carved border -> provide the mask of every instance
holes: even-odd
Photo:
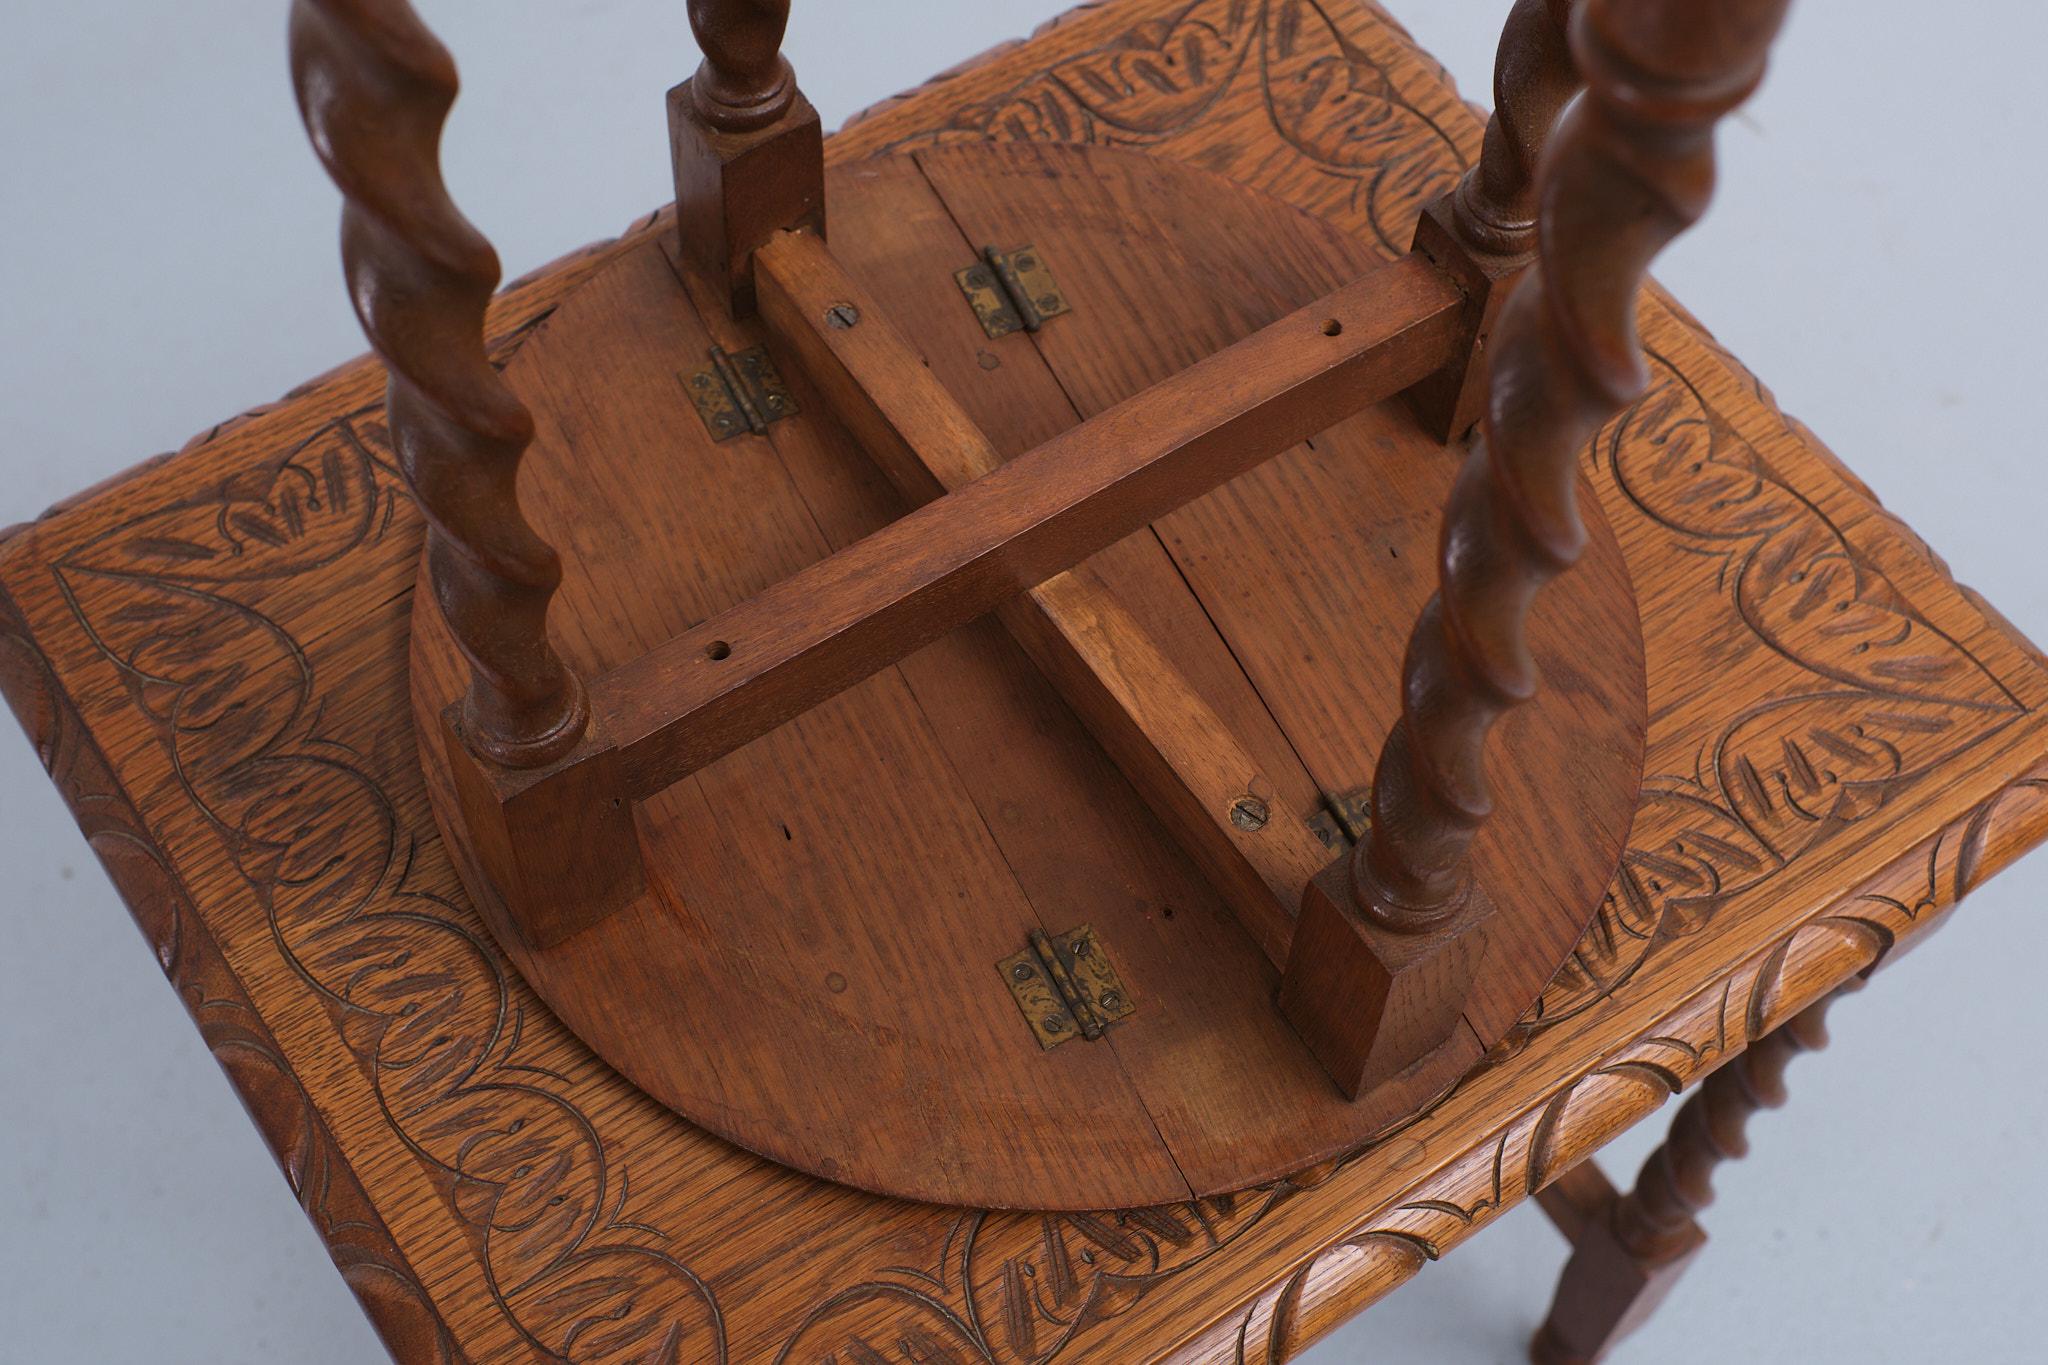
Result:
[[[0,589],[0,689],[63,799],[269,1148],[331,1257],[385,1344],[398,1359],[453,1364],[466,1359],[364,1188],[342,1156],[327,1126],[190,900],[146,823],[125,794],[97,744],[29,636],[27,624],[13,598]],[[0,532],[0,548],[14,532]]]
[[[48,564],[60,598],[93,650],[112,668],[161,749],[189,807],[218,836],[223,853],[263,912],[276,949],[307,986],[305,1007],[325,1011],[357,1060],[387,1121],[440,1189],[450,1215],[471,1239],[494,1304],[533,1348],[552,1356],[630,1355],[658,1344],[700,1360],[726,1358],[724,1317],[710,1286],[666,1250],[667,1235],[627,1215],[632,1181],[581,1104],[574,1080],[535,1058],[526,1036],[536,1005],[466,908],[445,857],[401,813],[418,795],[389,752],[363,752],[353,726],[326,718],[350,704],[328,687],[319,643],[297,638],[269,597],[294,580],[336,574],[358,592],[394,568],[406,582],[418,557],[421,523],[406,500],[378,407],[334,419],[284,455],[142,512],[79,543]],[[492,346],[498,362],[530,332],[531,318]],[[355,575],[339,566],[365,556]]]
[[[1419,209],[1453,186],[1467,158],[1439,115],[1409,98],[1380,57],[1359,44],[1315,0],[1187,0],[1169,18],[1145,20],[1083,51],[1068,53],[997,92],[956,106],[944,123],[887,141],[878,152],[953,142],[1036,140],[1142,149],[1161,146],[1207,121],[1242,84],[1256,84],[1259,109],[1282,144],[1321,174],[1352,184],[1351,201],[1389,259],[1406,253]],[[1400,32],[1375,8],[1371,19]],[[955,80],[969,67],[934,80]]]
[[[1375,1211],[1258,1294],[1249,1305],[1224,1314],[1177,1349],[1171,1359],[1213,1365],[1279,1365],[1408,1279],[1847,979],[1874,971],[1929,932],[1971,890],[2048,834],[2048,760],[2042,761],[1856,890],[1693,992],[1623,1046],[1539,1100],[1390,1206]],[[1336,1164],[1238,1196],[1169,1208],[1086,1215],[962,1215],[936,1266],[896,1269],[833,1294],[792,1331],[777,1360],[886,1359],[896,1345],[922,1359],[1000,1363],[1053,1361],[1082,1338],[1250,1233],[1282,1205],[1334,1175]]]
[[[1753,1043],[1854,976],[1871,974],[1938,924],[1969,891],[2035,845],[2048,831],[2048,762],[2044,762],[1941,830],[1910,856],[1680,1004],[1625,1048],[1558,1090],[1398,1205],[1380,1210],[1258,1297],[1245,1311],[1182,1348],[1176,1361],[1280,1365],[1532,1195]]]

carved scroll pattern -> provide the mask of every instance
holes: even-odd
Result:
[[[393,1355],[408,1361],[456,1363],[464,1358],[368,1195],[337,1149],[332,1135],[180,885],[162,849],[125,793],[69,701],[61,696],[12,602],[0,592],[0,694],[11,706],[93,850],[138,922],[157,960],[252,1117],[341,1274]]]
[[[1385,65],[1357,45],[1310,0],[1194,0],[1169,19],[1147,22],[1033,75],[998,95],[958,110],[944,127],[900,140],[898,147],[971,140],[1079,142],[1141,148],[1164,143],[1199,126],[1254,109],[1305,163],[1346,185],[1347,209],[1362,216],[1390,258],[1406,251],[1420,207],[1454,186],[1464,163],[1458,145],[1433,115],[1403,97]],[[1257,104],[1231,100],[1240,85],[1256,90]]]
[[[1772,667],[1786,679],[1775,696],[1722,721],[1713,733],[1652,737],[1652,766],[1619,874],[1594,928],[1523,1027],[1524,1034],[1594,1005],[1639,970],[1659,944],[1700,931],[1728,899],[1761,886],[1812,850],[1878,812],[1901,789],[1992,736],[2023,714],[2021,703],[1967,650],[1917,614],[1821,510],[1780,479],[1670,359],[1652,351],[1653,387],[1593,443],[1589,471],[1613,510],[1645,519],[1696,564],[1694,605],[1709,606],[1708,628],[1725,640],[1729,659],[1762,654],[1744,667]]]
[[[375,409],[330,425],[276,461],[230,480],[211,495],[158,509],[84,544],[54,566],[60,591],[165,747],[191,804],[214,829],[267,916],[275,941],[358,1058],[394,1128],[437,1173],[458,1220],[473,1229],[497,1304],[536,1349],[573,1359],[724,1359],[724,1326],[713,1293],[666,1249],[667,1235],[627,1217],[628,1179],[575,1099],[573,1077],[534,1065],[522,1040],[535,1007],[469,910],[437,846],[427,855],[414,831],[432,828],[416,791],[394,792],[386,775],[414,761],[409,753],[361,753],[347,737],[361,728],[332,718],[311,648],[251,603],[296,576],[316,576],[348,560],[416,563],[420,530]]]

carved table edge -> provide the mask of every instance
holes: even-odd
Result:
[[[19,606],[0,584],[0,689],[52,781],[270,1151],[332,1260],[392,1356],[407,1362],[459,1362],[467,1359],[265,1023],[70,699],[30,637]],[[0,560],[16,539],[25,527],[0,528]]]
[[[1111,8],[1117,0],[1083,0],[1072,7],[1042,22],[1026,36],[1004,40],[927,78],[910,88],[860,108],[847,116],[835,132],[843,132],[896,110],[948,82],[990,65],[1016,52],[1057,29],[1087,17],[1096,11]]]
[[[1867,977],[1924,939],[1970,891],[2048,837],[2048,759],[2044,759],[1858,887],[1685,999],[1635,1037],[1406,1192],[1360,1220],[1352,1231],[1298,1262],[1248,1300],[1213,1317],[1165,1358],[1185,1365],[1281,1365],[1362,1311],[1509,1210],[1540,1191],[1790,1018],[1856,977]],[[1076,1359],[1098,1358],[1084,1346]]]
[[[2048,836],[2048,760],[2042,760],[1848,893],[1682,1000],[1623,1045],[1322,1248],[1197,1327],[1168,1358],[1188,1362],[1285,1362],[1595,1152],[1813,1001],[1916,944],[1973,888]],[[0,585],[0,687],[53,781],[266,1141],[341,1273],[395,1358],[407,1361],[460,1361],[461,1350],[335,1142],[46,660],[12,597]],[[0,530],[0,565],[25,546],[29,526]],[[1076,1360],[1118,1351],[1128,1340],[1075,1340]]]

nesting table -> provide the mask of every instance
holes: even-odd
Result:
[[[0,687],[377,1330],[399,1360],[1283,1361],[1526,1198],[1538,1199],[1575,1245],[1538,1358],[1587,1359],[1649,1308],[1704,1241],[1694,1217],[1751,1111],[1781,1099],[1785,1062],[1818,1042],[1826,1002],[1908,948],[1974,886],[2048,834],[2048,660],[1972,592],[1673,300],[1653,289],[1640,316],[1655,383],[1582,457],[1643,603],[1650,737],[1639,810],[1598,922],[1531,1014],[1441,1101],[1361,1151],[1257,1188],[1185,1204],[1083,1213],[992,1212],[890,1201],[793,1173],[690,1127],[595,1059],[529,991],[476,918],[442,847],[422,787],[406,690],[408,607],[423,532],[387,441],[380,368],[353,362],[0,536]],[[1389,16],[1355,0],[1117,0],[1088,6],[859,116],[826,144],[831,164],[972,140],[1081,142],[1139,150],[1233,177],[1400,256],[1419,214],[1477,155],[1483,121]],[[671,224],[663,212],[508,287],[491,313],[496,358],[507,360],[581,280]],[[1668,1141],[1624,1194],[1591,1161],[1602,1144],[1695,1084]]]

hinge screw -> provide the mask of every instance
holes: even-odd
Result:
[[[1233,803],[1229,813],[1232,824],[1239,829],[1248,832],[1255,832],[1265,827],[1270,819],[1270,808],[1264,800],[1251,795],[1238,797]]]
[[[857,307],[849,303],[838,303],[829,307],[826,312],[826,320],[829,326],[837,330],[847,330],[855,326],[860,319],[860,313]]]

